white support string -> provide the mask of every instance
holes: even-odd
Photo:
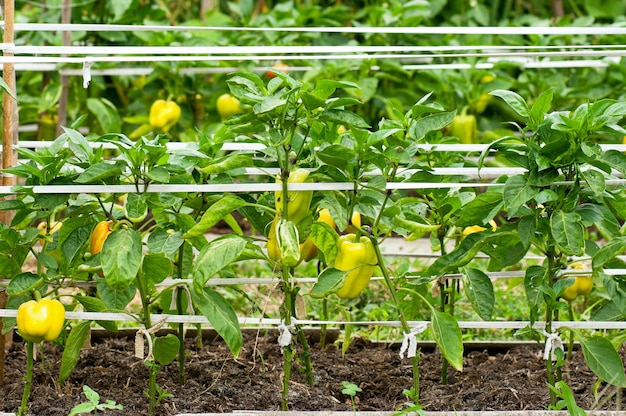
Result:
[[[292,317],[290,325],[286,325],[283,319],[278,325],[279,335],[277,341],[281,349],[281,352],[284,352],[284,348],[289,347],[292,341],[292,336],[296,329],[296,320]]]
[[[169,31],[221,31],[248,32],[327,33],[376,34],[416,34],[433,35],[437,34],[460,35],[498,35],[502,36],[521,35],[559,35],[563,36],[576,35],[626,35],[626,27],[618,26],[603,26],[581,27],[565,26],[567,27],[541,26],[504,27],[498,26],[474,27],[448,26],[426,27],[422,26],[416,27],[363,27],[261,27],[235,27],[213,26],[131,25],[107,24],[80,24],[34,23],[15,23],[14,28],[15,32],[24,31],[92,31],[100,32],[111,31],[115,32],[132,31],[156,31],[160,32]],[[4,29],[4,21],[0,21],[0,27]]]
[[[428,327],[428,323],[419,323],[412,327],[409,332],[404,334],[404,337],[401,346],[399,354],[401,359],[403,359],[406,352],[407,358],[412,358],[416,356],[418,343],[417,342],[417,336],[425,331]]]
[[[555,331],[551,333],[547,333],[544,329],[542,332],[546,338],[544,351],[543,358],[545,360],[557,361],[556,350],[564,350],[563,342],[559,334]]]
[[[86,90],[87,89],[91,80],[91,68],[94,62],[92,57],[86,57],[83,63],[82,76],[83,74],[83,86]]]
[[[551,324],[554,330],[561,328],[596,330],[621,330],[626,329],[626,321],[556,321]],[[102,312],[66,312],[66,319],[71,320],[138,322],[138,317],[128,313]],[[321,325],[334,326],[342,326],[346,325],[361,326],[402,327],[402,323],[398,321],[345,321],[298,319],[297,324],[301,326],[317,326]],[[530,326],[530,321],[458,321],[460,329],[522,329]],[[199,324],[211,327],[210,323],[204,316],[196,315],[180,315],[152,314],[151,321],[155,322],[172,323]],[[243,327],[251,326],[253,327],[264,326],[276,327],[284,322],[280,319],[260,317],[238,317],[239,324]],[[16,318],[17,310],[11,309],[0,309],[0,317]],[[535,322],[531,327],[537,330],[545,330],[545,322]],[[429,324],[429,321],[408,321],[409,326],[413,327],[423,324]]]

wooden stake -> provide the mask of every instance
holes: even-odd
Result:
[[[56,133],[57,137],[63,133],[62,126],[67,126],[67,110],[69,95],[69,82],[70,84],[69,76],[65,75],[61,75],[60,79],[60,83],[62,87],[61,95],[59,100],[58,115],[58,121]],[[61,24],[67,24],[71,23],[71,14],[72,4],[71,0],[63,0],[61,12]],[[62,42],[63,46],[69,46],[71,42],[71,31],[62,31]]]
[[[18,123],[17,102],[7,92],[3,93],[2,109],[3,113],[2,118],[3,122],[2,141],[2,165],[3,169],[9,168],[14,166],[17,160],[16,146],[18,141],[17,127]],[[10,44],[14,43],[14,0],[4,0],[3,5],[4,28],[3,37],[3,42]],[[13,93],[16,93],[16,83],[14,67],[13,63],[8,62],[3,64],[3,79]],[[4,364],[6,351],[7,337],[1,334],[2,330],[2,322],[0,322],[0,384],[4,383]],[[1,211],[0,220],[5,224],[10,224],[13,217],[14,213],[9,211]],[[10,186],[15,185],[15,179],[13,175],[8,174],[4,174],[1,181],[3,186]],[[0,308],[4,308],[6,304],[6,292],[3,290],[0,294]],[[3,56],[13,56],[13,53],[5,52]]]

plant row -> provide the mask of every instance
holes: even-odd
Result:
[[[355,309],[374,272],[384,278],[385,295],[376,300],[392,304],[391,312],[401,322],[405,343],[402,350],[413,368],[413,382],[404,392],[419,411],[419,355],[414,347],[420,332],[435,340],[443,355],[442,382],[446,382],[447,366],[462,369],[463,342],[455,311],[461,293],[484,321],[494,319],[494,287],[486,272],[525,267],[524,287],[531,325],[522,332],[549,346],[545,359],[552,405],[558,408],[557,396],[566,395],[559,373],[572,347],[558,348],[558,339],[578,340],[590,367],[603,382],[622,387],[626,384],[623,365],[617,353],[625,335],[551,327],[563,315],[574,317],[574,304],[593,289],[602,295],[593,309],[593,319],[621,320],[626,310],[624,277],[602,273],[605,268],[625,268],[619,257],[626,247],[622,229],[624,189],[619,179],[626,171],[626,155],[614,150],[603,150],[597,142],[620,139],[626,132],[620,125],[626,112],[625,102],[606,99],[564,110],[554,110],[552,89],[528,101],[510,90],[493,91],[520,119],[475,161],[454,154],[419,151],[419,144],[459,142],[453,125],[456,115],[427,94],[407,110],[392,109],[394,117],[372,125],[356,111],[363,103],[344,92],[360,90],[354,82],[327,80],[307,84],[277,70],[269,80],[246,71],[231,75],[227,82],[239,108],[212,134],[197,133],[197,141],[185,148],[168,149],[169,138],[161,126],[133,141],[122,133],[81,135],[80,119],[46,147],[34,150],[19,148],[21,163],[4,171],[20,177],[16,198],[0,201],[0,208],[15,212],[12,223],[0,229],[0,264],[8,278],[9,308],[18,309],[16,324],[31,357],[34,343],[57,340],[65,349],[59,382],[69,381],[93,322],[64,323],[64,310],[124,311],[135,318],[149,347],[143,361],[150,368],[149,412],[156,413],[159,388],[155,378],[160,368],[178,359],[181,383],[185,378],[184,325],[178,325],[178,335],[154,335],[163,323],[151,321],[152,312],[203,314],[237,356],[243,343],[234,304],[222,291],[206,284],[212,277],[231,276],[244,267],[263,262],[279,281],[280,343],[284,359],[281,408],[287,409],[292,366],[297,361],[311,385],[314,381],[308,343],[298,319],[300,296]],[[524,173],[500,176],[485,190],[445,185],[460,178],[433,175],[432,167],[468,165],[498,164],[524,168]],[[380,251],[381,244],[392,235],[412,240],[427,238],[439,258],[417,271],[406,260],[390,264]],[[144,192],[152,185],[236,184],[257,181],[270,189],[256,192]],[[32,192],[33,185],[134,185],[136,192],[121,194],[48,194]],[[314,191],[297,188],[306,182],[354,184],[346,191]],[[313,269],[318,280],[307,294],[294,278],[302,268]],[[262,143],[261,152],[223,151],[224,143]],[[440,183],[438,188],[406,189],[386,185],[405,182]],[[247,177],[245,168],[278,169],[276,177]],[[95,287],[67,294],[62,288],[77,281],[95,281]],[[544,260],[527,267],[522,261],[527,252],[541,256]],[[231,230],[212,240],[206,234],[220,224]],[[164,279],[182,280],[163,290],[157,287]],[[30,379],[19,414],[27,412]],[[115,332],[116,322],[100,321],[98,325]],[[462,278],[455,281],[440,278],[447,273],[460,273]],[[410,326],[415,319],[430,321],[426,327]],[[545,322],[545,333],[532,328],[533,323]],[[104,150],[98,143],[114,144],[118,151]],[[13,327],[12,319],[4,319],[4,332]],[[488,255],[489,261],[475,260],[479,253]],[[34,266],[26,272],[24,266],[32,258]],[[175,116],[166,125],[172,127],[179,121]],[[32,357],[27,374],[32,376]]]

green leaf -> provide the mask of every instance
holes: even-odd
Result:
[[[90,296],[86,296],[76,295],[75,297],[78,302],[84,307],[87,312],[104,312],[108,310],[107,306],[101,299]],[[114,321],[99,320],[101,321],[96,320],[97,323],[105,329],[111,332],[117,332],[117,323]]]
[[[452,315],[438,310],[432,306],[431,326],[432,334],[435,341],[441,350],[443,356],[450,364],[454,368],[459,371],[462,371],[463,363],[463,347],[461,331],[457,321]]]
[[[11,97],[17,101],[17,97],[14,92],[2,77],[0,77],[0,89],[1,89],[10,95]]]
[[[464,206],[455,225],[459,227],[464,227],[476,225],[482,225],[486,223],[490,220],[501,210],[503,205],[502,194],[495,192],[485,192],[477,196],[472,200],[466,204]]]
[[[100,258],[104,275],[108,285],[113,289],[118,291],[122,291],[128,288],[135,280],[141,267],[142,261],[142,245],[141,236],[136,230],[120,228],[114,231],[110,234],[105,241],[102,249]]]
[[[555,211],[550,218],[550,226],[552,235],[558,246],[564,254],[571,255],[582,255],[584,252],[585,241],[584,240],[584,228],[581,222],[578,214],[571,212]]]
[[[316,157],[326,164],[332,166],[336,167],[342,170],[346,168],[348,164],[356,160],[356,153],[352,149],[342,145],[336,144],[332,144],[316,152]]]
[[[495,90],[490,92],[490,94],[499,97],[505,101],[509,107],[515,111],[516,113],[525,118],[529,117],[529,108],[527,104],[523,98],[518,94],[512,91],[504,90]]]
[[[599,196],[604,192],[606,188],[604,176],[598,171],[591,169],[587,170],[581,171],[581,175],[584,180],[595,195]]]
[[[79,132],[76,130],[72,129],[62,126],[64,131],[68,138],[68,143],[70,148],[74,154],[81,162],[86,163],[90,163],[94,155],[94,152],[89,141]]]
[[[604,337],[598,336],[592,336],[586,337],[578,335],[578,339],[582,348],[586,363],[598,378],[612,385],[622,387],[626,387],[626,377],[623,363],[619,355],[610,341]]]
[[[78,176],[74,181],[81,184],[95,183],[100,182],[106,179],[119,176],[122,172],[122,169],[117,165],[105,162],[99,162],[90,166]]]
[[[530,110],[529,115],[532,125],[536,126],[541,123],[544,119],[546,114],[550,109],[554,93],[553,89],[548,89],[543,92],[535,101]]]
[[[622,253],[626,248],[626,237],[616,237],[611,240],[605,244],[602,248],[595,253],[592,260],[592,266],[594,270],[602,267],[608,262],[614,259],[618,255]]]
[[[117,291],[110,287],[104,278],[96,278],[96,286],[98,294],[106,306],[107,309],[114,310],[123,310],[133,299],[136,293],[136,286],[133,284],[124,290]]]
[[[467,267],[462,275],[462,281],[464,292],[470,301],[474,309],[481,319],[486,320],[491,320],[494,312],[495,298],[493,286],[490,278],[485,273],[480,270]]]
[[[338,251],[337,246],[338,235],[332,227],[325,223],[317,221],[312,224],[309,238],[313,241],[319,252],[323,253],[323,258],[325,263],[329,264],[333,263]]]
[[[187,239],[197,237],[204,234],[226,216],[246,204],[244,200],[232,194],[226,194],[219,200],[209,207],[205,212],[199,222],[183,235],[182,238]]]
[[[171,260],[163,255],[157,254],[146,254],[143,259],[142,271],[145,278],[147,278],[150,283],[156,284],[161,282],[170,275],[173,266]]]
[[[263,114],[271,111],[287,104],[287,100],[273,95],[269,95],[264,98],[262,102],[255,105],[253,109],[255,114]]]
[[[101,127],[103,132],[109,133],[120,132],[121,130],[121,119],[115,105],[105,98],[87,98],[87,107],[92,114],[96,117]]]
[[[64,256],[68,263],[72,263],[75,258],[84,251],[84,247],[88,244],[95,223],[94,219],[89,216],[81,216],[77,217],[68,218],[64,220],[63,225],[59,230],[58,243]]]
[[[543,303],[543,299],[541,289],[540,289],[544,284],[547,273],[547,271],[543,266],[531,265],[526,269],[524,281],[525,292],[530,306],[537,306]]]
[[[430,132],[435,131],[439,131],[450,124],[454,119],[456,112],[452,111],[453,112],[443,112],[426,116],[417,120],[411,125],[409,130],[412,137],[416,140],[421,140]]]
[[[227,266],[238,259],[246,247],[246,239],[233,235],[226,235],[228,236],[218,238],[212,241],[200,251],[193,265],[193,279],[196,290],[200,292],[210,278]]]
[[[138,223],[142,221],[147,217],[148,211],[148,207],[145,195],[140,193],[133,193],[135,192],[127,194],[127,199],[125,205],[125,214],[128,219],[134,223]]]
[[[8,295],[13,296],[21,295],[25,294],[30,291],[35,290],[42,286],[44,282],[43,278],[34,273],[28,272],[23,272],[12,277],[7,287],[6,291]]]
[[[251,156],[246,154],[238,153],[230,154],[221,159],[214,161],[208,165],[204,167],[197,169],[202,172],[209,175],[214,175],[228,171],[234,169],[247,167],[254,166],[254,164]]]
[[[80,352],[90,332],[90,327],[91,321],[82,321],[75,325],[74,325],[66,341],[62,357],[59,376],[59,383],[63,384],[67,379],[77,364]]]
[[[243,337],[237,316],[230,303],[225,300],[221,295],[210,288],[203,288],[203,291],[191,290],[192,298],[196,306],[202,314],[209,322],[226,343],[235,357],[237,357],[241,349],[243,342]]]
[[[162,253],[168,256],[173,256],[178,253],[179,248],[185,242],[180,231],[172,232],[163,228],[158,228],[149,234],[147,242],[147,246],[150,251],[155,254]]]
[[[313,286],[310,293],[313,298],[322,298],[334,293],[342,288],[345,282],[345,278],[349,271],[342,271],[332,268],[327,268],[319,275],[317,280]]]
[[[365,129],[370,127],[368,123],[360,116],[352,112],[346,110],[332,109],[325,110],[319,115],[320,120],[327,121],[352,127]]]
[[[177,356],[179,351],[180,341],[176,335],[172,334],[166,334],[168,335],[156,337],[154,341],[153,350],[155,361],[163,365],[166,365],[172,362]]]
[[[538,192],[538,189],[528,184],[526,177],[519,175],[509,177],[505,183],[502,198],[504,202],[504,209],[508,211],[510,216],[515,216],[523,205],[527,202],[533,199]]]

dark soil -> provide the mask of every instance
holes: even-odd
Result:
[[[158,384],[171,395],[163,400],[158,408],[158,416],[187,412],[229,412],[235,410],[279,410],[283,359],[274,332],[246,332],[244,348],[238,358],[233,358],[225,344],[218,339],[205,339],[203,348],[197,348],[195,337],[188,337],[185,385],[178,382],[178,368],[175,362],[163,368],[158,377]],[[466,351],[463,373],[449,369],[449,384],[443,385],[441,381],[441,355],[434,350],[423,348],[420,363],[421,385],[421,403],[428,411],[545,410],[550,402],[541,347],[537,344],[503,349],[482,349]],[[304,375],[295,370],[290,387],[290,410],[325,410],[348,411],[352,409],[348,397],[341,393],[343,380],[359,385],[362,390],[357,396],[357,409],[364,411],[395,411],[407,401],[401,392],[412,385],[410,359],[400,360],[397,345],[376,344],[363,340],[354,340],[343,358],[339,346],[329,345],[321,351],[314,336],[311,341],[315,380],[314,387],[308,386]],[[99,393],[103,402],[110,399],[122,405],[124,410],[103,412],[107,415],[147,415],[147,399],[148,371],[142,361],[134,357],[134,340],[130,338],[108,338],[92,340],[92,347],[82,351],[78,365],[65,385],[55,382],[59,372],[60,352],[48,344],[45,354],[45,370],[37,360],[30,402],[31,415],[66,416],[72,407],[85,401],[81,386],[87,385]],[[25,348],[21,342],[15,342],[8,352],[5,363],[5,384],[0,389],[0,411],[14,412],[18,409],[22,395],[25,366]],[[575,393],[579,405],[585,409],[593,406],[593,386],[596,380],[585,364],[581,353],[577,352],[563,370],[563,378]],[[614,409],[616,404],[612,400],[607,406]],[[626,407],[626,400],[622,399],[621,409]]]

